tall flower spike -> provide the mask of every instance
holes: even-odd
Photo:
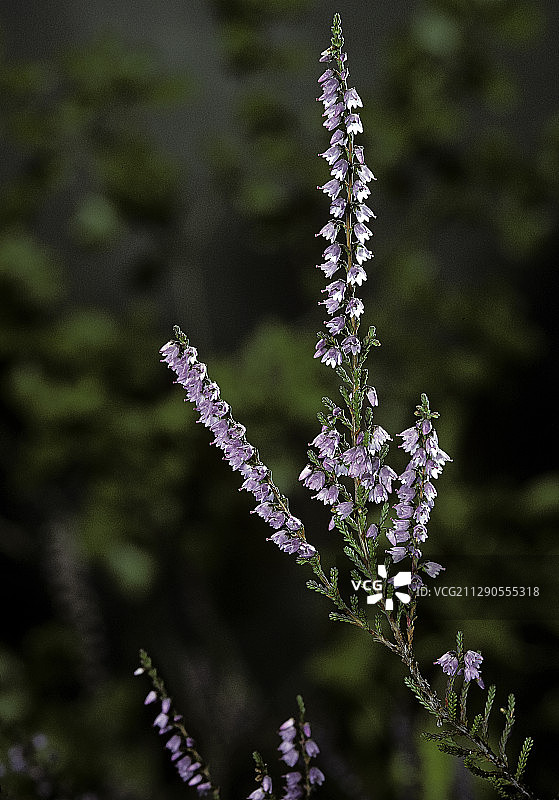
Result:
[[[336,14],[333,21],[331,45],[319,58],[329,66],[319,79],[323,94],[318,99],[324,106],[325,127],[332,132],[329,148],[321,155],[330,166],[331,178],[320,189],[331,198],[330,218],[317,235],[325,237],[329,243],[318,266],[330,281],[322,291],[324,299],[320,301],[329,316],[317,341],[315,357],[336,370],[346,385],[341,389],[347,408],[347,414],[329,401],[330,415],[319,415],[323,427],[312,443],[319,457],[313,457],[299,477],[315,493],[315,498],[332,507],[330,529],[337,527],[351,538],[366,564],[372,538],[366,532],[371,529],[366,520],[365,503],[379,504],[386,501],[395,473],[383,464],[387,442],[390,438],[384,429],[373,423],[372,407],[377,405],[376,390],[363,384],[366,379],[365,361],[371,346],[379,344],[372,328],[363,338],[358,334],[364,306],[357,293],[368,277],[364,265],[373,256],[365,243],[374,235],[366,223],[375,215],[362,201],[371,193],[367,184],[375,177],[364,161],[363,148],[355,143],[355,138],[363,129],[357,109],[363,105],[357,90],[348,84],[349,77],[340,17]],[[370,399],[370,407],[363,413],[364,398]],[[340,427],[350,430],[342,435]],[[357,535],[347,534],[350,527]]]
[[[331,244],[324,252],[325,264],[319,266],[328,275],[343,267],[346,279],[337,281],[334,291],[331,285],[327,287],[328,296],[322,303],[330,315],[343,311],[344,327],[330,334],[329,345],[338,354],[326,362],[335,367],[341,363],[343,351],[338,338],[356,337],[362,305],[356,302],[355,287],[366,280],[366,271],[360,267],[357,273],[354,268],[373,256],[363,244],[373,233],[362,223],[374,215],[371,210],[361,205],[361,200],[370,194],[367,184],[375,177],[363,161],[363,148],[354,144],[355,135],[363,131],[361,120],[355,109],[363,105],[355,87],[348,87],[349,72],[346,66],[346,54],[342,52],[343,40],[340,17],[336,13],[333,24],[331,46],[319,59],[328,62],[329,67],[318,80],[323,90],[319,100],[324,104],[325,127],[333,132],[329,148],[322,155],[330,165],[332,178],[320,188],[333,199],[330,211],[332,218],[323,227],[318,235],[324,236]]]
[[[177,382],[183,386],[187,395],[186,399],[194,404],[200,416],[199,421],[214,434],[213,443],[224,452],[224,458],[234,470],[239,471],[244,479],[241,488],[252,493],[258,502],[253,512],[263,518],[275,531],[269,539],[285,552],[296,554],[299,559],[313,558],[316,554],[315,548],[306,541],[302,522],[290,513],[287,498],[281,494],[272,480],[271,471],[260,461],[257,450],[245,439],[245,428],[233,419],[229,405],[221,399],[219,386],[208,377],[206,365],[199,361],[196,349],[190,345],[178,326],[175,330],[176,339],[169,342],[161,348],[162,360],[177,374]]]
[[[421,562],[422,554],[420,547],[428,537],[427,526],[437,493],[433,482],[441,473],[445,463],[451,460],[449,455],[439,447],[437,434],[433,425],[433,420],[438,417],[438,413],[430,411],[428,397],[424,393],[415,413],[418,419],[415,425],[405,430],[399,435],[402,439],[401,448],[411,456],[405,471],[399,476],[400,487],[397,491],[399,502],[392,507],[396,516],[387,535],[392,546],[388,551],[394,562],[399,562],[407,556],[412,558],[412,587],[416,589],[421,586],[422,580],[418,573],[420,569],[431,577],[435,577],[445,568],[435,562]]]

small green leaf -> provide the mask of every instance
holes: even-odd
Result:
[[[526,768],[527,762],[529,755],[534,743],[533,739],[531,737],[527,737],[524,742],[520,753],[519,758],[517,769],[515,774],[515,778],[518,782],[521,778]]]

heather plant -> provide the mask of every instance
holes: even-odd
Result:
[[[330,166],[330,179],[319,188],[330,200],[330,218],[318,233],[327,243],[319,268],[328,280],[321,303],[328,316],[318,337],[314,357],[334,370],[341,382],[339,399],[323,398],[325,410],[319,413],[320,430],[312,442],[299,480],[330,510],[329,531],[337,537],[350,565],[351,581],[341,582],[337,567],[325,567],[316,542],[310,540],[303,522],[291,511],[289,502],[239,423],[186,335],[176,326],[175,337],[161,349],[163,360],[174,371],[180,384],[229,465],[241,475],[241,489],[253,495],[256,505],[253,511],[273,529],[268,539],[315,575],[306,585],[332,602],[331,620],[353,625],[400,658],[407,672],[404,682],[425,710],[435,718],[437,730],[423,734],[442,751],[462,759],[466,768],[491,784],[502,797],[536,797],[522,780],[533,741],[528,736],[515,760],[506,748],[515,720],[515,698],[511,693],[503,709],[504,727],[496,745],[489,721],[496,696],[495,685],[487,688],[482,712],[472,716],[467,703],[473,682],[485,693],[481,653],[467,646],[459,630],[454,647],[433,660],[446,677],[446,687],[441,696],[423,674],[414,649],[421,589],[446,569],[426,555],[430,516],[437,496],[436,481],[451,458],[440,446],[435,426],[438,416],[423,393],[416,408],[414,423],[397,435],[409,462],[399,475],[390,465],[392,436],[377,422],[379,401],[366,365],[371,350],[379,345],[374,326],[360,332],[364,306],[359,294],[367,275],[364,265],[374,257],[368,246],[373,233],[368,225],[376,215],[367,204],[373,176],[357,138],[363,131],[360,115],[361,98],[350,82],[340,18],[335,14],[330,45],[319,57],[326,68],[319,79],[325,127],[330,134],[329,146],[321,155]],[[153,684],[145,704],[156,704],[155,726],[166,739],[166,746],[181,778],[203,796],[219,797],[219,790],[147,653],[143,651],[137,674],[147,674]],[[291,718],[279,727],[281,760],[293,771],[286,774],[282,798],[306,797],[325,779],[322,770],[309,764],[320,752],[307,724],[303,701],[299,698],[299,721]],[[261,755],[255,754],[258,787],[249,797],[254,800],[273,796],[272,780]]]

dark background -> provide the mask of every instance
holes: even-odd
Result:
[[[379,421],[393,433],[408,426],[422,390],[441,413],[439,439],[454,458],[442,478],[428,547],[446,567],[445,584],[544,585],[554,592],[559,498],[556,404],[559,105],[557,96],[559,9],[553,0],[446,0],[329,3],[304,0],[164,0],[160,2],[3,2],[0,8],[1,161],[0,234],[1,573],[0,724],[4,752],[42,731],[57,754],[56,772],[68,797],[179,798],[184,792],[141,705],[148,685],[132,675],[140,646],[149,649],[227,797],[244,797],[253,789],[250,753],[257,747],[275,770],[276,727],[296,710],[295,694],[304,693],[327,779],[322,797],[427,800],[493,797],[492,793],[419,735],[433,728],[405,689],[400,665],[353,630],[327,621],[328,603],[304,589],[309,574],[265,540],[268,532],[200,427],[157,355],[176,322],[189,333],[232,406],[327,561],[341,563],[335,535],[326,531],[328,516],[297,483],[323,394],[338,392],[331,371],[313,361],[314,335],[321,322],[318,230],[327,218],[327,202],[315,187],[327,180],[327,165],[315,156],[328,146],[317,97],[318,55],[328,44],[332,13],[341,12],[352,79],[362,97],[367,161],[377,176],[370,204],[377,213],[372,266],[364,290],[366,324],[376,324],[383,346],[371,356],[371,378],[380,396]],[[465,600],[454,620],[431,604],[419,624],[418,653],[426,674],[443,686],[433,660],[452,647],[456,628],[464,629],[467,647],[483,652],[485,684],[497,683],[497,707],[515,690],[519,729],[510,742],[514,754],[528,733],[537,739],[527,777],[544,797],[559,790],[556,755],[559,738],[559,617],[545,606],[514,619],[503,605],[474,618]],[[34,796],[34,790],[8,771],[1,785],[14,796]],[[473,718],[483,694],[475,685],[470,692]],[[395,447],[390,463],[404,465]]]

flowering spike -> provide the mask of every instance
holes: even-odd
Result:
[[[320,61],[329,64],[318,80],[323,90],[319,100],[324,106],[325,127],[332,132],[329,149],[322,153],[330,168],[331,179],[318,188],[330,197],[330,218],[319,232],[329,243],[323,254],[323,263],[318,266],[328,279],[337,276],[323,291],[326,296],[321,302],[330,317],[324,323],[326,330],[318,335],[315,357],[334,369],[345,381],[340,391],[348,409],[347,417],[341,409],[327,418],[321,418],[322,430],[312,442],[319,456],[313,467],[307,465],[299,478],[315,493],[314,497],[333,509],[329,530],[337,528],[353,541],[364,565],[374,571],[370,561],[370,549],[378,534],[377,524],[367,521],[366,505],[370,502],[374,507],[387,501],[392,481],[397,476],[392,469],[384,464],[389,436],[383,428],[374,424],[371,408],[378,405],[376,391],[365,384],[365,372],[362,368],[371,346],[378,344],[372,327],[363,338],[359,332],[364,306],[357,290],[368,280],[364,264],[374,256],[366,245],[373,234],[367,224],[375,214],[362,201],[371,194],[367,184],[375,177],[365,163],[363,148],[355,143],[355,136],[364,130],[357,109],[364,105],[356,88],[348,85],[348,71],[340,15],[335,14],[330,47],[321,54]],[[350,433],[342,436],[339,428],[343,424]],[[365,397],[371,405],[363,412]],[[356,531],[354,539],[349,533],[350,528]]]
[[[278,748],[280,759],[290,768],[298,768],[284,774],[285,788],[282,800],[299,800],[303,795],[305,786],[307,790],[304,796],[308,796],[309,788],[315,785],[320,785],[325,781],[325,776],[319,768],[310,764],[311,760],[320,754],[320,749],[312,737],[311,726],[306,720],[306,711],[302,697],[298,695],[297,700],[299,711],[299,716],[297,721],[292,717],[285,721],[278,730],[281,742]],[[255,800],[263,800],[263,798],[255,798]]]
[[[416,591],[423,583],[418,571],[422,571],[431,577],[436,577],[444,567],[434,561],[421,562],[422,552],[420,547],[428,537],[427,526],[437,493],[433,481],[441,474],[444,464],[452,459],[439,447],[438,438],[432,420],[438,417],[438,413],[430,410],[428,397],[423,393],[415,414],[419,419],[415,424],[398,435],[402,438],[401,448],[411,456],[408,465],[399,477],[400,487],[397,491],[399,502],[393,506],[396,516],[387,535],[392,547],[387,551],[395,563],[409,555],[412,560],[412,586]]]
[[[187,338],[179,328],[175,327],[176,340],[172,340],[161,348],[162,360],[177,374],[177,382],[184,387],[188,400],[194,404],[200,416],[199,421],[214,434],[213,443],[223,451],[225,459],[235,471],[239,471],[244,479],[241,488],[251,492],[258,502],[253,512],[259,515],[276,531],[270,538],[283,552],[294,553],[302,560],[313,558],[316,554],[315,548],[306,541],[302,522],[290,513],[287,498],[281,494],[272,479],[271,472],[260,460],[256,449],[246,440],[244,427],[234,420],[229,405],[221,399],[219,386],[208,377],[206,365],[199,361],[196,349],[190,346]]]
[[[182,722],[182,716],[173,709],[171,699],[168,695],[163,681],[158,674],[148,654],[143,649],[140,653],[141,667],[134,673],[139,675],[146,673],[151,680],[152,688],[145,701],[151,703],[157,701],[159,711],[153,724],[166,739],[165,748],[169,751],[171,759],[181,779],[191,787],[195,787],[199,798],[210,798],[214,800],[219,800],[219,789],[213,782],[208,768],[198,752],[194,741],[187,732]]]

